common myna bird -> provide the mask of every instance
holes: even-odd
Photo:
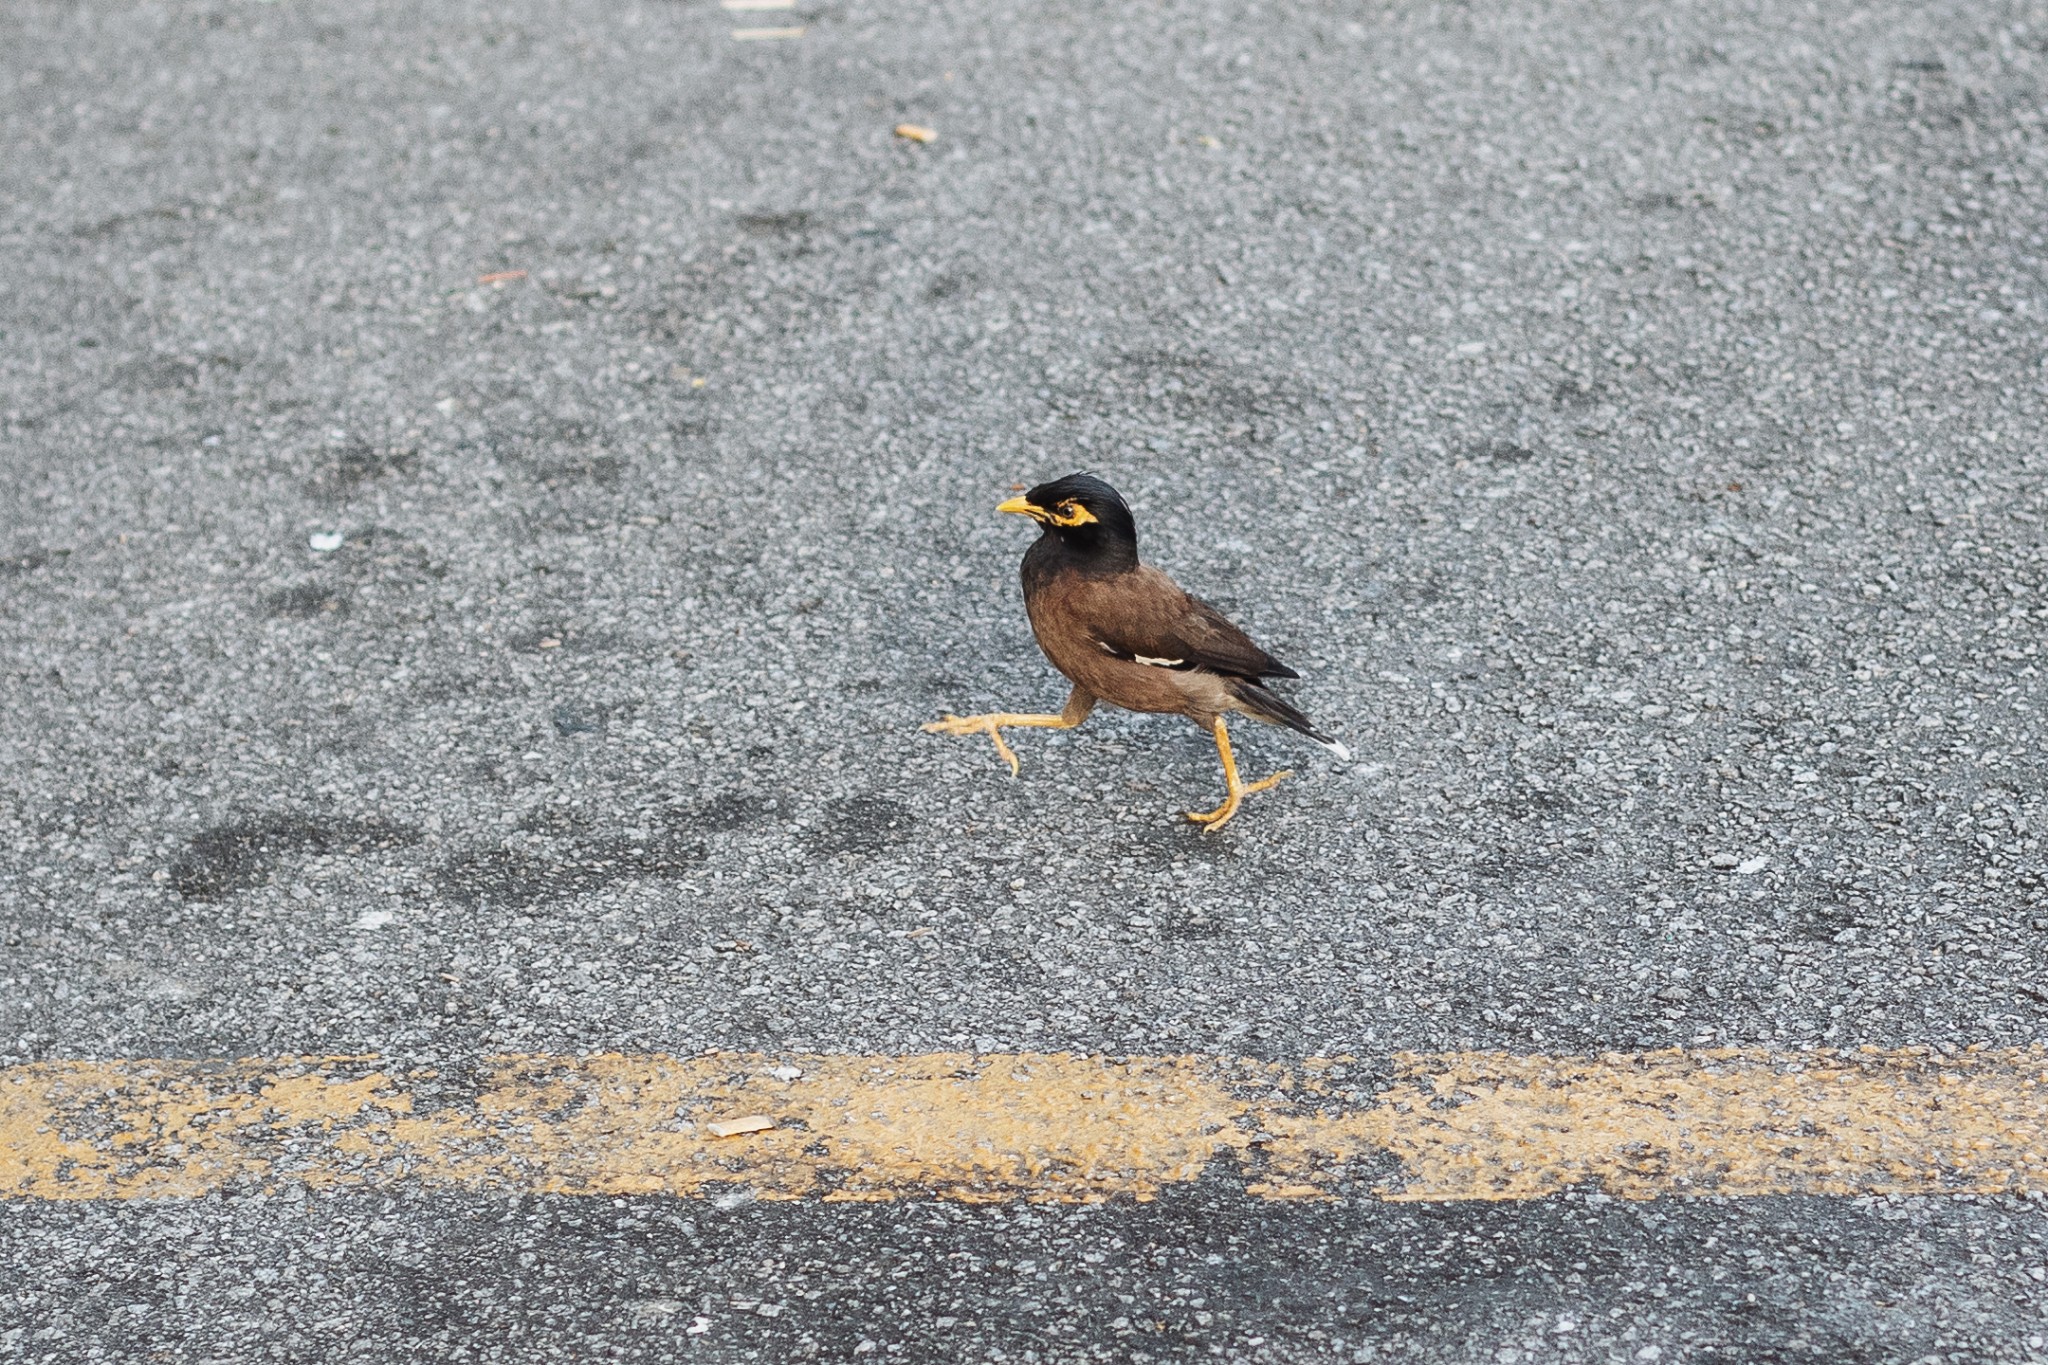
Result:
[[[1270,787],[1291,773],[1284,771],[1247,786],[1238,774],[1224,718],[1231,711],[1296,730],[1348,760],[1345,746],[1315,730],[1308,716],[1264,687],[1262,679],[1300,676],[1265,652],[1215,608],[1185,592],[1163,572],[1140,562],[1134,518],[1121,496],[1099,477],[1078,473],[1033,488],[995,509],[1035,519],[1042,533],[1022,559],[1023,594],[1032,629],[1046,657],[1074,686],[1061,714],[996,713],[944,719],[922,727],[931,733],[988,734],[1015,776],[1019,761],[1000,733],[1004,727],[1072,728],[1081,724],[1100,700],[1134,711],[1183,714],[1214,735],[1228,792],[1216,810],[1186,814],[1212,832],[1235,816],[1244,795]]]

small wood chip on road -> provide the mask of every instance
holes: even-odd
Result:
[[[727,1120],[711,1121],[704,1126],[713,1137],[726,1137],[774,1129],[775,1121],[766,1115],[750,1115]]]
[[[929,144],[937,139],[936,131],[926,126],[908,123],[898,123],[893,130],[895,136],[922,144]]]

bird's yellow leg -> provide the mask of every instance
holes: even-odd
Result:
[[[995,713],[964,717],[949,714],[943,719],[922,725],[922,731],[958,735],[984,733],[990,736],[999,755],[1009,765],[1013,778],[1018,774],[1020,761],[999,732],[1004,728],[1072,728],[1082,723],[1092,711],[1096,699],[1076,686],[1061,714]]]
[[[1270,788],[1291,774],[1291,770],[1283,770],[1248,786],[1242,782],[1237,769],[1224,718],[1219,715],[1211,725],[1227,784],[1227,795],[1223,804],[1211,812],[1186,812],[1187,818],[1204,826],[1204,833],[1218,830],[1237,813],[1243,796]]]

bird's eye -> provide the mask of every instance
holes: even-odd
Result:
[[[1096,522],[1097,518],[1084,506],[1073,500],[1069,499],[1058,504],[1053,510],[1053,522],[1063,527],[1074,527]]]

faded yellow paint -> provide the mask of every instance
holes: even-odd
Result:
[[[860,1056],[494,1056],[460,1078],[368,1058],[57,1062],[0,1069],[0,1197],[52,1199],[190,1198],[218,1189],[395,1187],[568,1194],[712,1194],[739,1188],[765,1199],[1145,1200],[1226,1160],[1253,1196],[1316,1199],[1347,1192],[1401,1200],[1530,1199],[1582,1184],[1620,1196],[2048,1191],[2048,1051],[2024,1048],[1941,1056],[1923,1049],[1787,1054],[1732,1049],[1552,1058],[1486,1053],[1396,1056],[1377,1068],[1318,1058],[1298,1066],[1195,1056],[1109,1058],[1056,1054]],[[711,1127],[758,1116],[775,1126],[721,1137]]]

